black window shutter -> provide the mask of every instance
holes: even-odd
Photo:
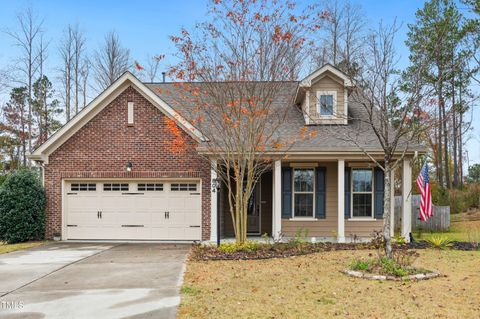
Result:
[[[344,215],[345,219],[346,219],[350,218],[351,214],[350,215],[351,207],[350,209],[351,201],[351,169],[348,167],[345,168],[344,179],[345,198],[344,211]]]
[[[282,187],[282,199],[281,203],[282,207],[282,218],[287,219],[292,218],[292,168],[288,167],[282,167],[282,179],[281,183]]]
[[[384,171],[381,169],[377,167],[374,171],[375,176],[374,183],[374,217],[378,219],[383,219],[384,209]]]
[[[316,170],[316,176],[315,199],[315,218],[322,219],[326,218],[326,167],[318,167]]]

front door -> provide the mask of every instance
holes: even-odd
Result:
[[[259,181],[256,185],[254,189],[250,198],[247,213],[247,233],[253,235],[260,235],[261,231],[260,232],[261,226],[260,228],[261,218],[261,182]]]

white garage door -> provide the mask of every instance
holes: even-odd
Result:
[[[101,239],[124,240],[201,240],[201,202],[200,183],[196,181],[134,181],[74,181],[66,183],[65,200],[66,239]]]

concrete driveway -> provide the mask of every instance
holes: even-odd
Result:
[[[145,243],[111,244],[69,243],[59,243],[22,251],[0,255],[0,318],[176,318],[176,308],[179,303],[179,289],[182,279],[185,259],[190,245]]]

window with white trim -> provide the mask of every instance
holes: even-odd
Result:
[[[300,169],[293,169],[293,177],[294,217],[314,217],[314,168],[304,168]]]
[[[335,91],[317,91],[317,111],[320,116],[334,116],[336,110],[337,92]]]
[[[140,191],[163,191],[163,184],[155,183],[139,183],[137,186],[137,190]]]
[[[128,191],[129,189],[129,184],[125,183],[104,183],[103,186],[103,190],[106,191]]]
[[[127,113],[128,111],[127,118],[128,124],[134,124],[134,102],[128,102],[127,105]]]
[[[96,184],[94,183],[72,183],[70,187],[71,191],[96,191]]]
[[[352,218],[369,218],[373,217],[373,169],[352,169],[352,183],[351,187],[352,191]]]
[[[171,191],[197,191],[197,184],[179,183],[175,183],[171,184]]]

